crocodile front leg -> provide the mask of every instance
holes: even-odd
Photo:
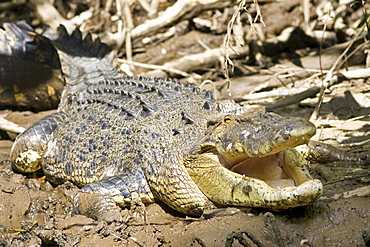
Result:
[[[125,174],[121,174],[97,181],[84,186],[74,199],[74,212],[77,214],[82,214],[99,221],[104,220],[108,222],[121,221],[120,210],[118,206],[123,207],[129,206],[133,203],[140,202],[147,204],[154,202],[154,198],[152,193],[141,170],[139,169],[128,169]]]
[[[175,154],[169,154],[170,157],[166,157],[166,162],[158,167],[155,172],[147,175],[148,182],[155,197],[177,211],[186,215],[198,217],[203,214],[204,209],[215,207],[212,203],[201,191],[191,178],[183,165],[183,159]]]
[[[198,188],[194,182],[189,176],[183,166],[174,169],[178,164],[167,165],[165,163],[144,175],[144,171],[139,166],[133,167],[126,166],[125,173],[117,175],[93,182],[83,187],[80,192],[76,195],[74,202],[74,207],[75,213],[82,214],[97,220],[104,220],[108,222],[116,221],[120,221],[120,215],[118,206],[123,207],[131,206],[131,204],[141,202],[145,204],[153,203],[155,199],[163,202],[172,208],[187,215],[196,216],[200,216],[205,208],[214,206]],[[167,157],[167,162],[174,159]]]

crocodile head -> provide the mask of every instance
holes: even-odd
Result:
[[[307,174],[295,174],[299,177],[292,177],[291,166],[293,165],[286,161],[286,148],[293,148],[302,144],[306,144],[309,140],[316,132],[315,126],[310,122],[301,118],[285,118],[277,114],[267,112],[260,110],[254,110],[243,115],[224,119],[222,124],[216,128],[213,134],[217,136],[214,144],[218,154],[220,162],[227,168],[233,171],[250,177],[254,177],[265,181],[275,187],[286,187],[278,181],[297,186],[298,182],[302,180],[301,176],[307,177]]]
[[[198,186],[207,197],[219,204],[239,206],[252,206],[265,207],[277,210],[306,205],[315,201],[322,195],[322,185],[320,181],[312,179],[306,167],[306,162],[294,148],[299,145],[306,144],[316,131],[315,126],[307,120],[299,118],[286,118],[273,113],[269,113],[262,109],[250,109],[242,115],[227,117],[213,127],[209,135],[199,144],[197,155],[201,157],[191,165],[187,165],[188,172]],[[214,170],[217,170],[221,175],[219,181],[210,181],[209,177],[215,180]],[[214,175],[209,176],[210,172]]]

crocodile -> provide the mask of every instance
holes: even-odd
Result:
[[[114,64],[115,57],[108,46],[98,40],[93,41],[89,34],[84,38],[77,28],[70,36],[62,25],[55,37],[50,39],[58,52],[65,81],[65,86],[57,112],[41,120],[17,137],[11,151],[11,161],[15,170],[26,173],[42,170],[48,181],[55,185],[70,181],[81,188],[74,200],[75,213],[86,215],[97,220],[114,221],[120,219],[120,207],[126,207],[138,202],[146,204],[158,201],[183,214],[198,217],[208,208],[223,206],[263,207],[273,210],[282,210],[312,204],[322,195],[323,186],[320,181],[311,177],[303,157],[296,151],[295,147],[307,143],[317,130],[309,120],[290,117],[286,118],[259,107],[245,109],[231,100],[215,100],[211,92],[171,79],[127,76],[119,72]],[[13,31],[18,27],[11,23]],[[32,35],[24,31],[22,35]]]

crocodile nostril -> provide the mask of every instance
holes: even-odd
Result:
[[[285,125],[283,128],[285,132],[289,133],[294,129],[294,125],[292,124],[288,125]]]

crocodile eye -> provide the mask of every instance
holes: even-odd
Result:
[[[232,121],[231,117],[227,116],[226,116],[223,121],[225,122],[223,123],[230,123]]]

